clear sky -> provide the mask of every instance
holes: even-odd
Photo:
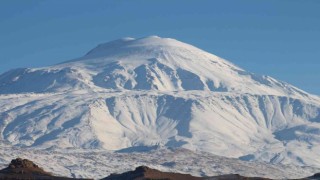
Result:
[[[37,67],[55,64],[67,60],[80,57],[98,44],[123,37],[133,37],[137,38],[152,35],[174,38],[193,45],[224,58],[253,73],[268,75],[290,83],[308,92],[320,95],[320,0],[184,0],[131,0],[125,1],[113,0],[6,0],[0,0],[0,74],[10,69],[22,67]]]

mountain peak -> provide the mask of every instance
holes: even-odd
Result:
[[[147,49],[155,51],[160,50],[166,50],[166,49],[175,47],[176,48],[188,49],[192,48],[192,49],[196,48],[190,45],[171,38],[163,38],[158,36],[152,35],[154,36],[149,36],[141,38],[137,38],[137,39],[129,37],[122,38],[105,43],[100,44],[96,47],[88,52],[84,58],[93,57],[108,56],[113,55],[119,53],[123,53],[124,51],[128,51],[133,52],[131,51],[139,52],[139,50]]]
[[[43,92],[58,92],[80,90],[108,90],[112,89],[117,90],[144,90],[167,91],[183,91],[196,90],[220,92],[229,92],[259,94],[284,95],[292,95],[296,97],[304,97],[308,96],[306,93],[296,88],[266,76],[260,76],[247,72],[227,61],[214,55],[190,45],[171,38],[164,38],[156,36],[150,36],[136,39],[131,37],[123,38],[102,44],[93,49],[84,56],[55,66],[35,69],[22,69],[8,72],[0,76],[0,93]],[[31,81],[37,81],[38,83],[32,86],[27,85]]]

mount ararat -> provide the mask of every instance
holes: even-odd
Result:
[[[152,36],[138,39],[125,38],[102,44],[88,52],[85,56],[48,67],[15,69],[0,75],[0,139],[20,148],[51,149],[99,149],[121,152],[130,152],[153,149],[160,146],[188,149],[194,151],[204,151],[221,156],[275,163],[320,167],[320,96],[312,95],[291,85],[268,76],[261,76],[248,72],[225,60],[188,44],[172,39]]]

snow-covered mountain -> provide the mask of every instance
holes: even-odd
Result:
[[[7,141],[16,146],[40,148],[94,148],[130,152],[142,148],[151,149],[155,145],[174,147],[181,147],[196,151],[206,151],[217,155],[239,158],[245,160],[258,160],[276,163],[304,165],[320,167],[320,97],[309,94],[289,84],[274,79],[268,76],[259,76],[244,70],[223,59],[192,46],[173,39],[152,36],[140,39],[126,38],[99,45],[82,57],[49,67],[18,69],[7,72],[0,76],[0,127],[1,139]]]

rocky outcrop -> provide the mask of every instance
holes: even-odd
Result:
[[[148,167],[144,166],[139,166],[141,167],[137,167],[134,171],[130,171],[120,174],[112,174],[109,176],[103,179],[104,180],[147,180],[152,179],[157,180],[155,179],[168,180],[182,180],[180,179],[187,180],[198,180],[203,179],[199,177],[195,177],[188,174],[173,173],[167,172],[162,172],[155,169],[152,169]]]
[[[104,180],[267,180],[267,178],[249,177],[244,177],[237,174],[226,175],[211,177],[198,177],[192,176],[188,174],[184,174],[168,172],[161,172],[161,171],[144,166],[139,166],[141,167],[137,167],[134,171],[130,171],[120,174],[112,174],[109,176],[103,179]]]
[[[50,173],[45,171],[40,167],[31,161],[27,159],[15,158],[17,159],[13,159],[7,168],[0,170],[0,179],[13,180],[68,180],[73,178],[61,177],[54,176]]]
[[[52,176],[51,173],[45,171],[37,165],[31,161],[27,159],[26,159],[17,158],[12,160],[8,167],[0,171],[0,173],[13,174],[18,174],[33,175],[37,175]]]

